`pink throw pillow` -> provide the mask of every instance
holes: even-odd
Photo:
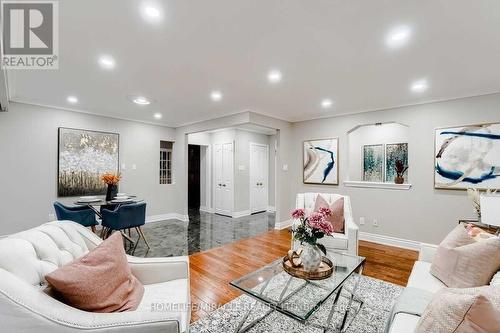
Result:
[[[439,246],[431,267],[430,273],[444,283],[447,287],[456,288],[467,288],[483,286],[488,284],[491,280],[493,276],[500,268],[500,237],[493,237],[478,241],[474,238],[470,236],[464,226],[460,224],[455,227],[446,237]]]
[[[314,211],[319,211],[320,208],[329,208],[333,214],[326,219],[331,224],[333,228],[335,233],[345,233],[345,229],[344,206],[344,198],[342,197],[334,201],[330,206],[328,203],[321,195],[318,195],[315,202],[315,206]]]
[[[415,330],[415,333],[426,333],[430,332],[449,333],[477,333],[500,332],[500,289],[490,286],[475,288],[443,288],[436,293],[422,315]]]
[[[144,287],[131,272],[123,246],[122,234],[116,232],[97,247],[84,256],[68,264],[61,267],[45,276],[57,297],[70,306],[86,311],[108,313],[136,310],[144,294]]]

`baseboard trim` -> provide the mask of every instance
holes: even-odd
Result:
[[[233,212],[232,214],[232,218],[238,218],[246,216],[250,216],[251,215],[251,211],[249,210],[243,210],[245,211]]]
[[[275,223],[275,229],[280,230],[285,229],[292,226],[292,224],[293,220],[289,219],[284,221],[278,222]]]
[[[412,250],[419,251],[421,246],[421,242],[410,240],[394,237],[364,232],[359,232],[359,239],[362,240],[380,244],[392,246]]]
[[[208,207],[204,206],[200,206],[199,210],[205,212],[210,213],[214,213],[214,210]]]
[[[267,211],[268,212],[272,213],[276,212],[276,210],[274,206],[268,206]]]
[[[179,220],[183,222],[187,222],[189,221],[189,217],[190,216],[177,213],[168,213],[166,214],[154,215],[146,217],[146,223],[155,222],[173,219]]]

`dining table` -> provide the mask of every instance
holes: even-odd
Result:
[[[145,200],[134,195],[130,195],[127,199],[122,199],[118,200],[118,199],[107,200],[104,198],[97,197],[94,199],[85,199],[81,198],[73,203],[78,206],[86,206],[93,210],[96,215],[101,219],[102,219],[101,207],[104,207],[112,209],[118,209],[120,206],[128,204],[139,203]],[[120,231],[124,238],[128,240],[132,245],[136,242],[128,235],[124,231]]]

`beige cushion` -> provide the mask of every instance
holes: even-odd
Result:
[[[463,225],[458,225],[443,241],[439,246],[431,268],[431,274],[443,282],[446,286],[454,288],[460,288],[477,287],[487,285],[491,280],[493,276],[500,268],[500,237],[493,237],[479,241],[477,241],[468,234]]]
[[[487,333],[500,332],[500,289],[488,286],[476,288],[445,288],[437,292],[431,302],[427,307],[419,321],[414,333]]]
[[[121,234],[117,232],[94,249],[84,256],[52,272],[45,277],[52,288],[55,296],[68,305],[82,310],[94,312],[118,312],[136,309],[140,303],[144,292],[144,286],[132,275],[123,246],[123,242]]]
[[[325,198],[319,193],[316,199],[314,211],[318,212],[320,208],[329,208],[331,211],[331,215],[325,219],[332,225],[332,226],[335,233],[345,233],[344,205],[344,198],[342,197],[336,200],[331,204],[329,205]]]

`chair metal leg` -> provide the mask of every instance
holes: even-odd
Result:
[[[150,245],[149,244],[141,227],[139,225],[138,230],[138,231],[140,235],[144,240],[148,249],[150,249]]]
[[[91,229],[93,233],[96,233],[96,226],[94,225],[90,227],[92,228]]]

